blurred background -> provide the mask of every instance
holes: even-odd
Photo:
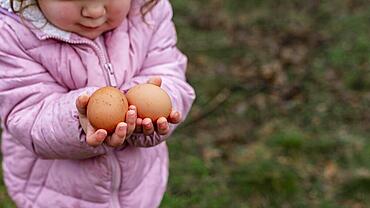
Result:
[[[172,208],[261,207],[320,207],[327,208],[348,207],[355,208],[370,207],[370,30],[370,2],[366,0],[227,0],[171,0],[175,14],[174,19],[178,34],[178,46],[189,58],[187,78],[197,92],[197,98],[187,120],[175,132],[172,138],[168,140],[171,164],[168,190],[160,207]],[[0,207],[14,207],[7,196],[3,181],[0,185]]]

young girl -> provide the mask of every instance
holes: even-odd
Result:
[[[134,207],[158,207],[164,193],[168,176],[168,152],[164,141],[188,112],[195,97],[194,91],[185,78],[186,58],[176,47],[176,34],[172,19],[172,11],[169,0],[0,0],[0,108],[2,127],[2,145],[4,178],[9,194],[19,207],[55,207],[76,208]],[[173,110],[168,118],[163,117],[154,122],[148,118],[138,119],[135,106],[131,106],[126,116],[126,121],[118,124],[114,133],[110,136],[104,129],[94,129],[86,118],[86,106],[90,95],[99,88],[108,85],[116,87],[124,92],[137,84],[147,82],[160,86],[167,91],[172,100]]]

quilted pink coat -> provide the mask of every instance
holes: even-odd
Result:
[[[195,97],[193,89],[186,81],[185,74],[187,59],[176,47],[176,34],[172,20],[172,10],[168,0],[161,0],[146,17],[146,23],[142,21],[142,17],[139,11],[141,0],[133,0],[129,15],[118,28],[105,34],[101,37],[106,46],[77,35],[60,30],[49,24],[45,24],[43,17],[37,8],[31,7],[24,13],[29,21],[23,21],[17,16],[7,11],[9,7],[6,0],[2,0],[1,5],[4,9],[0,9],[0,110],[2,129],[2,146],[4,178],[9,194],[19,207],[36,208],[66,207],[64,208],[155,207],[159,205],[165,191],[168,175],[168,156],[167,147],[163,137],[155,134],[151,136],[136,134],[127,139],[129,145],[121,148],[110,148],[104,145],[94,148],[87,145],[79,121],[75,103],[77,97],[84,92],[91,93],[101,86],[113,85],[124,91],[136,84],[146,82],[150,76],[158,76],[162,77],[162,86],[170,95],[174,108],[186,116]]]

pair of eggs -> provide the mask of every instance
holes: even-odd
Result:
[[[162,88],[152,84],[139,84],[130,89],[126,94],[113,87],[104,87],[99,89],[92,94],[87,105],[87,117],[91,124],[97,129],[105,129],[109,133],[114,132],[118,123],[125,121],[126,114],[128,110],[128,105],[135,105],[137,112],[139,118],[149,118],[154,122],[160,117],[164,117],[166,118],[170,115],[172,108],[170,97]]]

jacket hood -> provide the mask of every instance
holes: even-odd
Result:
[[[26,0],[24,3],[25,8],[23,12],[22,13],[23,18],[29,22],[31,27],[35,29],[32,29],[41,40],[47,36],[54,37],[58,37],[66,40],[70,39],[71,33],[60,29],[48,22],[44,15],[43,14],[40,10],[35,0]],[[0,0],[0,6],[4,9],[11,13],[13,13],[12,8],[11,10],[10,0]],[[20,7],[20,2],[16,1],[14,1],[14,8],[17,12],[18,11]]]

